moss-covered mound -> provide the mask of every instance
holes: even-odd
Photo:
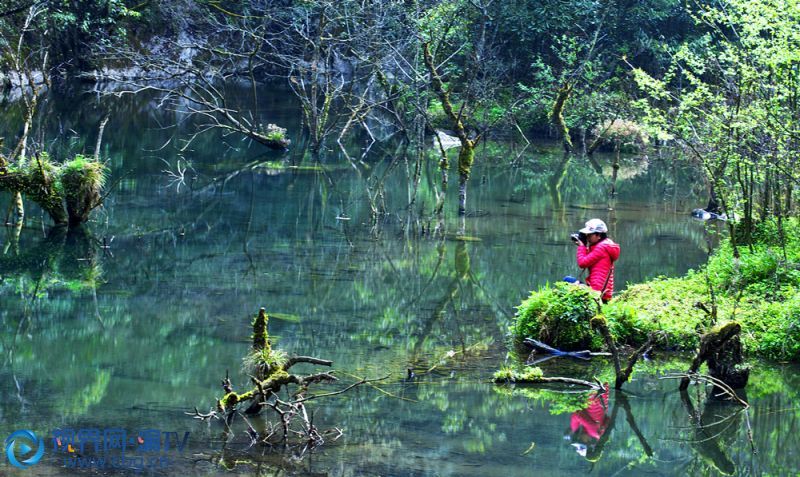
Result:
[[[773,225],[761,225],[754,235],[756,244],[739,246],[740,258],[735,260],[730,242],[724,242],[705,266],[677,278],[660,277],[647,282],[630,286],[603,309],[611,333],[618,342],[634,345],[641,345],[652,331],[664,331],[667,339],[660,345],[668,349],[694,350],[699,343],[700,336],[713,326],[734,320],[742,325],[741,340],[747,353],[778,360],[800,360],[800,219],[785,220],[782,233]],[[597,310],[588,288],[559,283],[535,292],[519,306],[512,332],[517,342],[527,337],[538,339],[560,349],[599,348],[600,341],[590,328],[589,321]],[[717,309],[715,321],[703,308],[712,311],[711,289],[715,295]]]
[[[708,314],[695,305],[701,303],[711,311],[710,288],[714,290],[717,306],[717,324],[734,319],[742,325],[741,339],[747,352],[769,358],[785,360],[800,360],[800,222],[794,220],[786,223],[784,232],[780,234],[772,227],[762,226],[756,236],[760,242],[752,246],[739,246],[740,259],[734,259],[730,242],[724,243],[711,258],[707,265],[680,278],[659,278],[629,287],[603,309],[613,333],[619,340],[633,344],[642,343],[649,331],[664,330],[668,338],[667,347],[679,349],[694,349],[699,341],[700,334],[708,329],[712,321]]]
[[[597,309],[593,296],[594,292],[586,287],[577,286],[562,282],[533,292],[517,309],[516,319],[512,329],[515,340],[519,343],[526,338],[535,338],[561,350],[599,349],[603,340],[591,330],[590,321]]]

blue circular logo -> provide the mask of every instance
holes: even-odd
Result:
[[[44,453],[44,443],[31,430],[17,430],[10,435],[5,441],[6,447],[6,455],[9,461],[13,466],[24,469],[35,464],[40,460]],[[17,453],[19,453],[20,457],[24,457],[32,452],[36,448],[35,453],[26,458],[22,461],[18,460]]]

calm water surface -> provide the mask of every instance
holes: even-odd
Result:
[[[469,192],[470,216],[461,222],[454,215],[455,197],[447,197],[448,217],[440,226],[428,220],[438,181],[434,159],[426,155],[414,206],[408,209],[415,155],[391,146],[376,146],[355,167],[338,151],[330,151],[319,164],[295,149],[287,153],[268,152],[235,137],[203,136],[182,153],[177,151],[190,126],[169,128],[178,115],[143,97],[112,101],[87,95],[45,102],[48,132],[57,151],[93,150],[95,129],[106,110],[112,113],[102,149],[112,171],[113,192],[86,230],[71,234],[48,230],[32,203],[20,234],[6,227],[0,273],[0,316],[2,324],[0,383],[0,437],[22,428],[49,437],[55,428],[148,430],[191,434],[184,452],[171,451],[166,475],[714,475],[796,475],[800,466],[796,366],[758,363],[746,393],[752,407],[746,415],[737,406],[711,401],[697,388],[682,398],[674,381],[659,378],[686,365],[664,355],[643,366],[623,393],[611,393],[595,424],[586,424],[588,402],[606,402],[602,397],[533,388],[497,387],[489,383],[492,372],[508,360],[507,331],[516,306],[530,290],[577,272],[568,235],[593,216],[605,219],[623,250],[617,269],[618,287],[659,275],[677,276],[705,260],[708,236],[702,225],[689,219],[688,211],[704,202],[698,175],[677,165],[670,157],[629,158],[623,168],[618,201],[608,204],[607,180],[582,159],[571,159],[557,191],[553,186],[562,157],[551,149],[529,148],[519,159],[509,145],[490,145],[480,151]],[[342,382],[322,389],[335,391],[361,377],[389,377],[380,383],[313,404],[317,426],[342,428],[343,437],[299,458],[300,449],[251,448],[241,421],[227,435],[219,422],[201,423],[182,414],[196,407],[207,411],[221,394],[220,380],[228,371],[238,392],[249,386],[240,362],[248,347],[250,321],[260,306],[275,315],[269,324],[275,345],[289,352],[332,359]],[[4,457],[0,469],[3,475],[115,475],[135,472],[66,469],[48,440],[43,460],[27,470],[14,469]],[[297,110],[284,93],[270,95],[255,113],[296,131]],[[543,365],[546,374],[610,379],[608,363],[551,363]],[[370,219],[368,198],[385,175],[382,203],[387,213],[376,225]],[[365,144],[351,144],[350,154],[358,159]],[[405,381],[407,367],[419,374],[415,380]]]

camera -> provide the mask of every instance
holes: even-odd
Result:
[[[586,243],[586,234],[585,234],[581,232],[577,232],[570,235],[570,239],[574,242],[581,242]]]

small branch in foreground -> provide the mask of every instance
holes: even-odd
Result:
[[[612,356],[616,376],[615,385],[615,389],[621,389],[624,383],[629,380],[635,365],[639,358],[650,350],[660,335],[656,333],[651,333],[648,337],[647,341],[638,349],[633,352],[628,358],[628,365],[623,369],[620,358],[620,353],[611,334],[604,316],[598,315],[591,319],[591,326],[599,332],[603,338]]]
[[[287,370],[296,364],[301,363],[307,363],[326,366],[332,366],[333,362],[331,360],[327,360],[314,357],[306,356],[293,356],[288,359],[284,368]]]

